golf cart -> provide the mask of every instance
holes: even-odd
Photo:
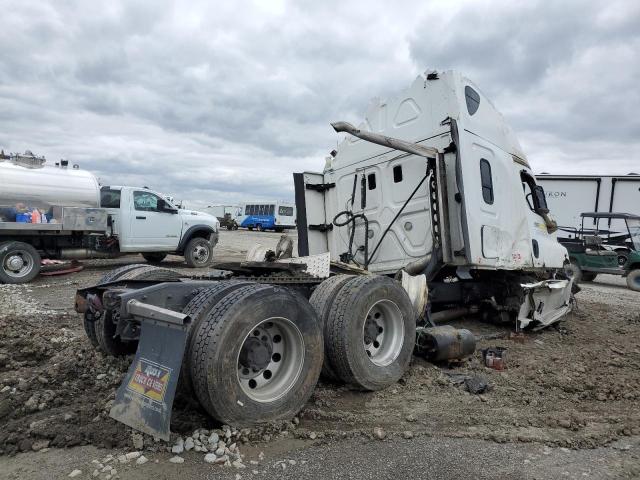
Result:
[[[566,268],[573,277],[575,282],[586,282],[593,281],[599,273],[626,276],[627,285],[631,290],[640,291],[640,216],[624,213],[599,213],[581,213],[582,223],[580,230],[563,227],[562,230],[569,233],[568,238],[558,239],[568,250],[571,263]],[[626,231],[621,232],[611,231],[610,226],[612,220],[618,220],[617,224],[624,224]],[[593,228],[585,228],[585,219],[593,221]]]

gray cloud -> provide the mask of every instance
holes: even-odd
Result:
[[[104,182],[142,184],[165,191],[196,205],[233,202],[248,198],[292,198],[291,171],[322,169],[324,154],[335,146],[337,138],[329,126],[330,120],[359,120],[372,96],[388,96],[408,85],[424,68],[456,68],[475,80],[510,120],[537,170],[625,173],[637,169],[640,150],[639,92],[634,82],[640,75],[640,7],[634,2],[491,2],[429,3],[416,1],[393,5],[383,2],[254,2],[241,6],[236,2],[113,1],[98,7],[92,2],[69,1],[61,2],[0,0],[6,36],[0,44],[0,147],[17,152],[28,148],[53,160],[64,157],[95,172]]]

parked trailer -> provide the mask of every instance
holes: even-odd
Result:
[[[169,253],[183,255],[191,267],[207,267],[212,261],[212,250],[216,243],[219,223],[216,218],[206,214],[177,208],[159,193],[140,187],[114,186],[100,186],[94,175],[75,166],[69,169],[67,161],[53,166],[46,166],[44,158],[13,156],[0,160],[0,279],[0,283],[25,283],[35,278],[40,270],[41,258],[62,259],[111,258],[130,253],[141,253],[148,262],[159,262]]]
[[[569,227],[579,228],[582,224],[581,214],[585,212],[604,213],[626,212],[640,216],[640,174],[631,173],[623,176],[585,175],[563,175],[541,174],[536,176],[537,182],[545,188],[549,207],[553,213],[558,225]],[[620,222],[615,219],[611,219],[607,226],[614,228],[624,229],[624,222]],[[592,219],[591,225],[595,225],[595,219]]]
[[[294,174],[299,234],[299,258],[279,258],[280,246],[265,256],[272,261],[248,261],[220,265],[205,278],[187,278],[168,270],[133,266],[111,272],[97,285],[77,291],[76,310],[83,314],[87,335],[94,345],[110,355],[136,350],[136,356],[116,397],[110,416],[137,429],[165,439],[169,437],[171,407],[178,382],[213,417],[225,423],[239,426],[290,418],[304,406],[321,374],[357,390],[380,390],[399,381],[410,362],[419,325],[422,339],[420,349],[433,358],[447,359],[471,350],[467,336],[429,328],[435,322],[476,311],[486,319],[517,322],[520,328],[540,328],[559,320],[571,309],[571,280],[565,275],[566,249],[557,242],[542,188],[536,183],[525,156],[499,113],[470,80],[453,72],[430,72],[397,97],[371,107],[361,130],[340,121],[333,128],[349,134],[327,161],[324,173]],[[448,354],[436,350],[445,344]]]

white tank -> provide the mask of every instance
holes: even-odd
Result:
[[[95,176],[89,172],[74,168],[42,165],[44,166],[27,167],[8,161],[0,161],[0,207],[14,207],[18,204],[22,204],[28,208],[47,209],[52,206],[85,207],[100,207],[100,186]]]

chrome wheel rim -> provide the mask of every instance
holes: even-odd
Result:
[[[366,353],[370,361],[378,366],[386,366],[392,363],[399,355],[402,349],[404,341],[404,323],[402,313],[397,305],[393,301],[385,299],[377,302],[371,307],[366,316],[363,328],[363,345]]]
[[[205,245],[199,244],[194,247],[193,253],[194,259],[197,263],[204,263],[208,260],[209,256],[209,250]]]
[[[288,319],[283,317],[273,317],[256,324],[247,334],[239,351],[237,359],[237,379],[244,393],[254,401],[264,403],[276,401],[285,395],[295,384],[301,374],[305,352],[304,340],[302,334],[296,325]]]
[[[13,250],[10,254],[5,257],[2,267],[5,273],[12,278],[21,278],[26,276],[31,272],[34,267],[34,260],[28,252],[24,250]]]

